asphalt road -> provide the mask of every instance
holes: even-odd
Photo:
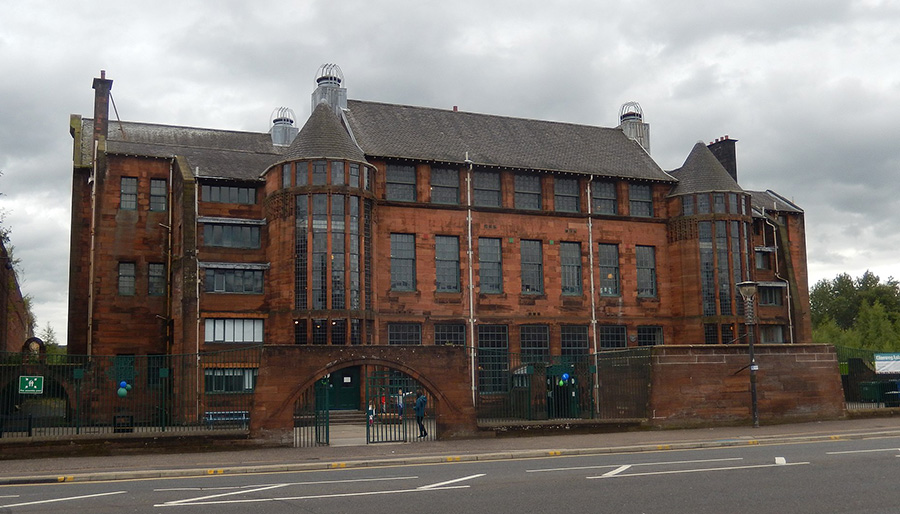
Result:
[[[0,513],[65,512],[111,513],[115,512],[258,513],[306,512],[313,513],[402,513],[529,512],[668,513],[895,513],[900,511],[900,495],[896,491],[900,436],[852,440],[611,454],[518,459],[293,472],[53,484],[0,486]]]

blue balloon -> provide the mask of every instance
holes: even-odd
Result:
[[[125,388],[127,386],[127,382],[125,381],[121,381],[119,385],[120,388]]]
[[[563,381],[564,380],[568,380],[569,379],[569,375],[568,373],[564,373],[562,376]]]

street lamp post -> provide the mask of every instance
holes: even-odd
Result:
[[[756,322],[753,301],[758,289],[758,283],[751,281],[746,281],[737,284],[737,288],[745,302],[745,322],[747,331],[750,365],[749,363],[750,375],[751,407],[753,425],[754,429],[759,427],[759,417],[757,395],[757,377],[758,365],[756,364],[754,350],[754,326]]]

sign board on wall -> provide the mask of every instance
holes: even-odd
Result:
[[[32,394],[39,395],[43,393],[43,376],[19,376],[19,394]]]
[[[879,374],[900,374],[900,353],[889,353],[885,354],[875,354],[875,371]]]

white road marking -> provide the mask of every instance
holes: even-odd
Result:
[[[0,495],[0,498],[15,498],[19,497],[19,495]]]
[[[42,504],[83,499],[121,494],[128,492],[126,491],[118,491],[112,492],[95,494],[71,497],[59,498],[14,504],[0,505],[0,508],[7,508],[24,506]]]
[[[439,488],[451,484],[482,477],[486,474],[477,474],[469,476],[434,484],[419,487],[419,489],[428,489]]]
[[[469,488],[468,484],[461,486],[455,486],[425,489],[420,488],[414,489],[363,492],[351,493],[343,493],[287,497],[234,500],[208,501],[201,502],[177,503],[172,502],[153,505],[156,507],[166,507],[189,506],[223,504],[250,503],[255,503],[279,501],[291,501],[313,499],[322,499],[377,495],[409,493],[417,493]]]
[[[684,460],[682,461],[666,461],[643,463],[630,464],[630,466],[645,466],[682,464],[695,463],[718,462],[743,460],[743,458],[723,458],[721,459]],[[573,467],[526,470],[529,473],[580,470],[593,469],[614,468],[618,465],[595,465],[593,466],[585,466]]]
[[[628,465],[624,465],[619,467],[604,474],[603,477],[609,477],[617,475],[631,468],[633,466]]]
[[[831,455],[852,454],[861,453],[884,452],[896,452],[900,451],[900,449],[896,448],[886,448],[884,449],[878,449],[858,450],[838,451],[830,452],[826,452],[827,455]]]
[[[243,487],[232,486],[234,487],[192,487],[172,488],[168,488],[154,489],[153,492],[162,492],[185,491],[201,491],[224,490],[230,490],[241,489]]]
[[[756,469],[761,468],[780,467],[800,465],[807,465],[811,463],[807,462],[799,462],[797,463],[775,464],[740,466],[736,466],[717,468],[706,468],[679,470],[637,473],[628,474],[624,475],[620,474],[609,476],[603,475],[599,476],[585,477],[588,479],[616,478],[628,477],[646,476],[689,473],[718,471],[735,470]]]

